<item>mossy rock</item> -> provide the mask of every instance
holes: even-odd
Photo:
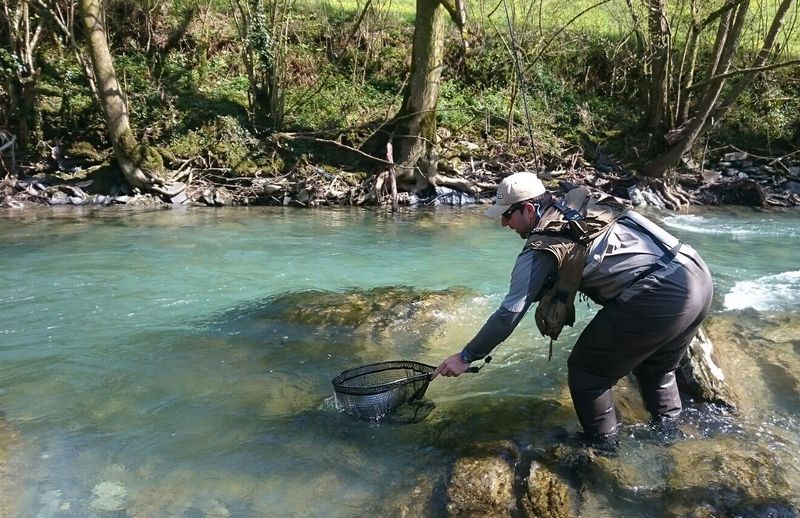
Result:
[[[366,326],[373,327],[393,326],[400,322],[407,322],[434,319],[436,311],[465,299],[471,292],[464,288],[455,288],[436,291],[420,291],[414,288],[401,286],[391,286],[362,290],[351,290],[343,292],[320,291],[316,290],[288,293],[272,298],[261,318],[277,319],[294,323],[315,326],[337,326],[355,328]]]
[[[98,151],[90,142],[80,141],[72,144],[65,152],[65,156],[71,158],[82,158],[98,162],[104,161],[107,157],[107,153],[105,152]]]
[[[453,468],[447,491],[447,515],[454,517],[474,517],[493,518],[510,517],[516,505],[514,494],[514,470],[511,464],[501,456],[490,456],[458,459]]]
[[[774,452],[752,442],[728,437],[713,440],[687,441],[675,444],[670,449],[673,465],[667,476],[667,489],[672,503],[671,516],[685,516],[685,510],[708,507],[725,510],[726,514],[756,501],[777,499],[788,502],[792,499],[791,485],[776,466],[780,464]]]
[[[526,517],[537,518],[571,518],[575,516],[571,502],[569,486],[559,477],[546,467],[539,463],[534,461],[531,465],[525,492],[520,502],[520,506]]]
[[[74,172],[59,172],[48,177],[56,183],[79,184],[86,193],[91,194],[109,194],[117,187],[127,185],[127,181],[118,167],[109,163],[104,163],[100,165],[88,168],[83,168]]]
[[[327,346],[335,347],[338,351],[347,350],[353,352],[378,347],[368,355],[372,357],[379,352],[384,358],[390,350],[395,354],[417,355],[420,347],[439,334],[449,320],[448,314],[460,311],[471,292],[463,288],[429,291],[399,286],[390,286],[363,290],[354,289],[341,292],[314,290],[283,293],[243,307],[235,308],[214,320],[223,323],[222,329],[234,329],[239,336],[250,337],[261,342],[276,340],[283,343],[304,344],[309,342],[325,343],[327,347],[310,350],[307,354],[327,355],[332,351]]]

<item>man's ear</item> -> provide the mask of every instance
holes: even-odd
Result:
[[[535,208],[532,203],[528,202],[525,202],[524,207],[525,212],[530,211],[534,214],[535,214]]]

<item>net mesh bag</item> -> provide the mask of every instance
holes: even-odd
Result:
[[[344,371],[333,380],[337,408],[343,410],[360,419],[376,420],[388,414],[404,403],[421,398],[425,393],[435,367],[412,361],[389,361],[367,365]]]

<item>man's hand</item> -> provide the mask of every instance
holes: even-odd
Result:
[[[439,375],[450,377],[455,377],[460,375],[466,371],[471,364],[462,362],[459,353],[456,353],[444,360],[436,369],[433,373],[432,379],[435,379]]]

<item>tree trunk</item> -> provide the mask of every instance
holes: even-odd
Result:
[[[93,72],[111,143],[118,163],[127,181],[133,186],[168,195],[178,194],[182,188],[165,189],[163,160],[157,149],[138,142],[130,126],[128,112],[124,96],[116,77],[112,56],[107,41],[102,0],[80,0],[81,12],[86,29]]]
[[[676,93],[675,111],[676,117],[675,124],[680,125],[684,123],[688,120],[691,95],[689,90],[693,84],[697,61],[700,37],[700,30],[693,15],[693,19],[686,41],[678,79],[679,87]],[[696,12],[695,3],[692,7],[694,13]]]
[[[661,154],[646,163],[640,168],[640,172],[646,176],[659,178],[678,165],[681,159],[694,143],[707,129],[707,123],[713,114],[725,81],[724,78],[716,77],[727,72],[732,62],[740,37],[749,6],[749,0],[735,4],[733,8],[722,15],[712,58],[707,74],[710,79],[696,108],[692,120],[687,126],[680,139]]]
[[[670,30],[666,10],[666,0],[648,0],[648,16],[649,48],[651,65],[650,69],[651,73],[648,96],[648,126],[653,131],[665,129],[670,123],[667,113],[670,70],[670,50],[671,45]]]
[[[7,37],[7,48],[10,54],[17,63],[7,65],[15,72],[7,74],[6,83],[9,100],[8,112],[16,126],[16,134],[20,149],[24,151],[28,149],[31,142],[41,138],[41,112],[36,94],[37,85],[41,72],[36,59],[36,48],[43,34],[42,9],[30,6],[30,0],[6,1],[2,3],[3,19],[5,23],[4,31]]]
[[[437,170],[437,160],[434,149],[437,127],[435,110],[438,99],[443,57],[444,35],[444,10],[438,0],[417,0],[415,26],[412,51],[411,73],[405,93],[402,107],[394,119],[394,139],[395,161],[398,166],[398,180],[404,183],[414,183],[414,190],[424,189],[429,183],[429,179],[435,177]]]
[[[777,37],[780,32],[787,14],[789,10],[794,3],[794,0],[782,0],[777,9],[774,17],[761,49],[755,59],[750,68],[755,69],[759,68],[765,65],[771,55]],[[723,100],[713,113],[704,126],[703,131],[709,129],[711,122],[723,118],[741,93],[751,85],[757,74],[756,70],[745,74],[734,84]]]

